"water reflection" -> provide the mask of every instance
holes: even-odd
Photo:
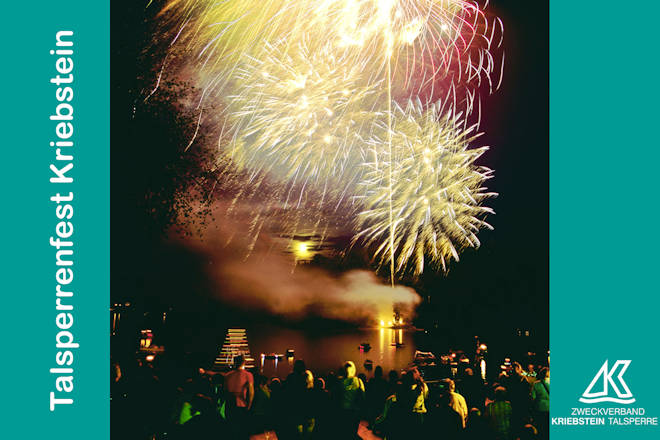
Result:
[[[378,329],[360,329],[347,332],[313,332],[285,328],[264,327],[248,329],[248,342],[253,356],[258,359],[262,353],[266,355],[260,364],[264,375],[282,377],[291,373],[294,359],[303,359],[309,368],[319,374],[326,374],[331,370],[336,370],[346,360],[354,360],[359,372],[369,373],[364,361],[371,360],[374,366],[381,365],[386,372],[391,369],[402,369],[409,365],[413,358],[416,349],[415,332],[411,330],[382,328]],[[287,350],[294,350],[294,357],[286,357]],[[361,344],[368,344],[367,347],[360,348]],[[282,355],[282,358],[270,355]]]
[[[112,317],[112,322],[111,333],[114,337],[117,333],[121,318],[121,314],[120,312],[112,311],[111,315]]]

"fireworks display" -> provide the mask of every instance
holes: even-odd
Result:
[[[201,91],[197,104],[200,111],[218,102],[222,110],[213,115],[213,123],[222,125],[217,154],[225,185],[234,188],[235,197],[228,210],[244,199],[256,208],[249,232],[256,237],[272,215],[294,236],[303,216],[315,231],[323,226],[328,211],[341,211],[349,220],[355,242],[367,247],[380,265],[389,264],[390,278],[407,273],[418,275],[430,264],[447,271],[450,260],[458,260],[462,248],[479,246],[478,230],[490,227],[484,218],[493,211],[481,204],[492,195],[483,185],[493,172],[475,163],[487,148],[474,146],[480,121],[479,92],[490,92],[499,86],[503,56],[499,50],[502,34],[501,21],[487,16],[480,4],[459,0],[224,0],[173,0],[162,9],[158,17],[172,36],[167,54],[175,54]]]
[[[233,144],[224,153],[240,168],[267,173],[283,183],[322,186],[325,197],[331,192],[341,194],[356,184],[360,167],[355,165],[363,162],[366,149],[363,134],[368,132],[375,118],[373,110],[382,91],[381,82],[358,86],[364,66],[346,63],[345,58],[336,58],[327,46],[313,54],[302,44],[289,52],[282,46],[275,48],[267,45],[258,59],[252,58],[236,70],[237,94],[229,97],[232,109],[231,116],[236,137]]]
[[[482,217],[493,211],[489,208],[480,205],[483,200],[494,195],[481,186],[492,175],[491,170],[474,165],[476,161],[488,148],[470,148],[470,144],[476,137],[474,125],[465,129],[461,116],[437,106],[425,109],[418,100],[405,108],[395,107],[392,117],[392,157],[384,157],[383,162],[393,162],[392,186],[376,164],[368,164],[371,168],[363,181],[362,210],[358,216],[360,232],[354,237],[375,248],[375,258],[382,263],[388,261],[391,255],[395,255],[395,271],[403,272],[410,266],[414,275],[423,272],[427,260],[439,264],[444,271],[451,259],[458,260],[460,250],[466,247],[478,247],[480,242],[475,234],[483,227],[493,229]],[[385,142],[376,136],[369,142],[378,146]],[[394,252],[390,248],[391,227],[394,232]],[[390,220],[390,193],[392,198],[392,220]]]

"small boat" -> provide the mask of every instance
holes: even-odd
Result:
[[[420,367],[431,367],[436,366],[436,356],[431,352],[426,352],[415,350],[413,364]]]
[[[366,359],[363,365],[366,370],[371,370],[373,367],[373,361],[369,359]]]
[[[361,343],[358,348],[360,349],[359,350],[366,352],[370,350],[372,348],[370,344],[371,343],[365,342]]]

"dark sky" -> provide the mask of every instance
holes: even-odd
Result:
[[[504,21],[506,59],[503,84],[499,91],[483,99],[482,143],[492,147],[481,162],[495,170],[495,177],[488,186],[500,195],[489,203],[498,214],[488,219],[496,230],[480,232],[482,246],[478,251],[467,250],[446,277],[427,271],[415,286],[418,291],[433,298],[425,313],[448,320],[475,331],[485,326],[503,328],[530,326],[543,338],[547,338],[548,305],[548,7],[546,3],[515,0],[493,0],[487,10],[499,16]],[[185,117],[176,115],[178,109],[165,103],[146,115],[140,114],[140,106],[157,58],[147,48],[153,31],[152,12],[137,2],[112,2],[111,20],[111,293],[113,301],[128,299],[152,307],[184,302],[191,308],[207,303],[196,294],[214,289],[214,282],[207,277],[208,258],[165,240],[161,232],[167,224],[159,214],[180,177],[180,148],[190,134],[180,127],[185,124]]]
[[[495,170],[495,177],[490,185],[500,196],[490,203],[498,215],[488,218],[495,230],[481,232],[482,247],[477,251],[467,251],[445,279],[436,277],[428,282],[432,290],[456,292],[461,298],[456,300],[458,309],[467,309],[463,316],[472,317],[477,316],[496,325],[528,326],[547,337],[548,316],[549,192],[549,107],[548,6],[542,2],[490,1],[489,11],[496,13],[504,21],[506,58],[504,76],[501,89],[492,96],[484,98],[483,143],[492,147],[485,157],[486,164]]]

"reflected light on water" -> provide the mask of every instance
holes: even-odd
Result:
[[[385,329],[381,328],[379,332],[379,362],[382,363],[383,361],[383,354],[385,347]]]
[[[287,358],[287,363],[274,359],[265,359],[262,368],[262,373],[267,376],[285,377],[291,372],[293,362],[298,359],[304,360],[308,368],[316,374],[323,375],[338,369],[346,360],[352,360],[356,364],[358,372],[365,372],[369,377],[373,372],[364,367],[366,361],[372,361],[374,368],[379,365],[386,371],[406,368],[412,361],[417,347],[414,338],[415,332],[410,330],[385,328],[365,329],[355,329],[348,332],[333,331],[325,332],[318,332],[276,327],[266,327],[258,329],[248,329],[250,350],[256,353],[282,353],[287,348],[295,349],[295,357]],[[366,343],[371,344],[371,350],[360,350],[360,346]]]

